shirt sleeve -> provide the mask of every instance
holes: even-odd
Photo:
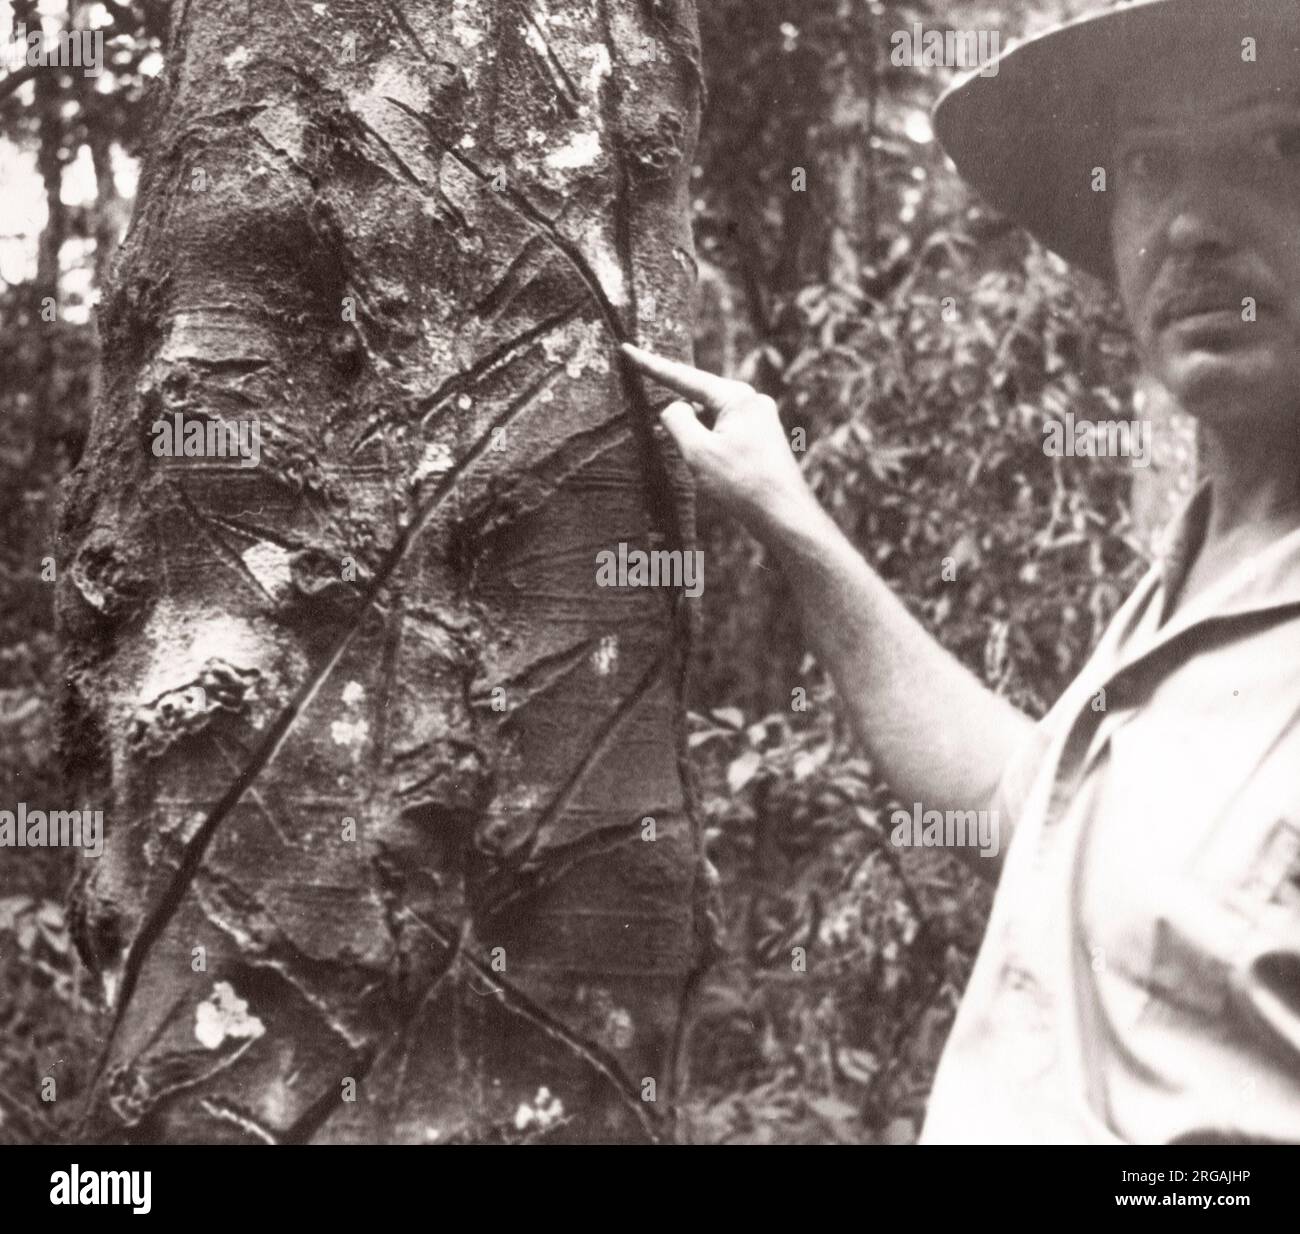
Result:
[[[1016,748],[1004,767],[990,803],[990,809],[998,821],[1003,837],[1004,854],[1017,832],[1028,808],[1033,789],[1040,776],[1044,773],[1053,738],[1054,728],[1050,714],[1034,726]]]

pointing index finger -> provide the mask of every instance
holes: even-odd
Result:
[[[628,343],[622,343],[621,348],[625,356],[645,372],[672,390],[702,403],[711,410],[720,411],[726,401],[734,397],[736,383],[686,364],[671,360]]]

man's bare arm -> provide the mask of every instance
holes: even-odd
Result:
[[[806,635],[821,663],[828,669],[858,737],[897,796],[929,809],[977,810],[987,808],[1008,758],[1034,727],[1030,719],[987,688],[924,630],[859,554],[817,502],[792,455],[773,401],[750,387],[626,346],[623,353],[645,373],[717,414],[714,429],[705,428],[688,402],[673,403],[661,415],[701,488],[716,498],[767,546],[791,581]],[[961,852],[980,873],[995,876],[1000,862]],[[1003,828],[1002,853],[1010,835]]]

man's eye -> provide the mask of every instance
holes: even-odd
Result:
[[[1168,153],[1154,147],[1133,146],[1123,152],[1120,161],[1121,170],[1127,176],[1141,180],[1153,180],[1165,177],[1169,172],[1172,160]]]
[[[1265,147],[1271,158],[1290,159],[1300,158],[1300,126],[1289,126],[1271,131],[1265,138]]]

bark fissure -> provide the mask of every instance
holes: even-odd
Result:
[[[326,659],[277,718],[248,761],[188,843],[171,882],[151,912],[145,918],[130,947],[124,965],[118,1009],[113,1026],[115,1032],[127,1008],[148,949],[166,928],[199,868],[216,831],[253,782],[278,753],[297,720],[307,710],[361,628],[360,614],[337,641]],[[364,615],[447,496],[454,490],[457,476],[486,449],[491,439],[491,431],[483,434],[470,451],[435,488],[415,519],[404,529],[362,599],[361,610]],[[492,428],[503,427],[552,379],[546,375],[533,384],[498,417]]]
[[[617,1059],[598,1046],[575,1035],[562,1023],[552,1018],[521,991],[495,973],[490,965],[466,952],[462,952],[461,961],[488,985],[488,993],[474,991],[477,997],[497,997],[513,1012],[539,1028],[549,1037],[559,1042],[585,1064],[608,1080],[625,1101],[637,1120],[653,1141],[659,1142],[661,1131],[647,1111],[634,1081],[626,1075]]]

